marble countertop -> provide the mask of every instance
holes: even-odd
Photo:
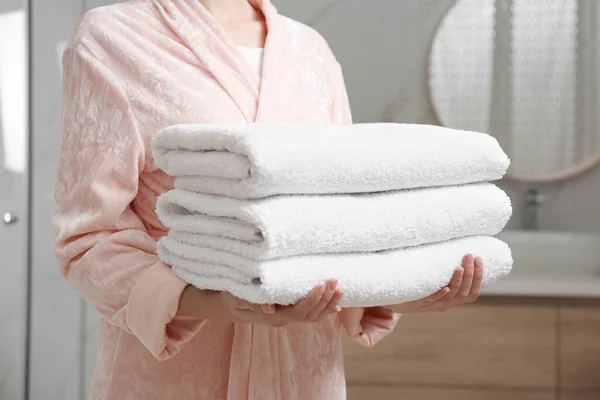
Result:
[[[544,273],[514,273],[496,282],[483,290],[482,295],[496,296],[533,297],[576,298],[600,298],[600,275],[586,274]]]

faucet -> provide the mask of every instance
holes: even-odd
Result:
[[[545,197],[535,188],[531,188],[525,192],[525,204],[523,218],[523,226],[525,230],[538,230],[538,215],[539,207],[544,203]]]

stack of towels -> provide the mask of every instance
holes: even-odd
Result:
[[[170,232],[159,240],[157,252],[179,277],[201,289],[225,291],[253,303],[289,305],[301,299],[316,285],[335,278],[344,293],[340,303],[344,307],[390,305],[428,296],[447,285],[466,252],[481,257],[484,265],[484,286],[508,274],[512,267],[511,251],[505,243],[493,237],[504,228],[512,212],[510,200],[503,191],[490,182],[503,177],[510,160],[490,135],[425,125],[398,124],[312,125],[265,125],[261,124],[215,125],[174,125],[158,133],[153,140],[152,148],[157,166],[175,178],[175,189],[159,197],[156,213]]]

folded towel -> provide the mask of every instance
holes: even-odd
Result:
[[[158,242],[158,254],[168,264],[172,265],[174,272],[184,280],[201,289],[228,291],[237,297],[253,303],[290,305],[295,303],[306,295],[314,286],[332,278],[338,279],[338,286],[345,292],[339,304],[343,307],[373,306],[395,304],[427,296],[447,285],[454,271],[460,264],[464,254],[471,253],[481,257],[484,264],[484,282],[486,286],[509,273],[512,267],[511,251],[505,243],[493,237],[477,236],[410,248],[373,253],[301,256],[257,262],[224,252],[213,251],[212,261],[202,262],[197,260],[206,258],[201,254],[196,258],[194,253],[203,253],[202,249],[180,243],[165,236]]]
[[[156,134],[151,142],[156,165],[170,175],[177,177],[174,184],[177,188],[238,198],[257,198],[280,194],[308,194],[361,193],[470,183],[497,180],[504,175],[509,165],[509,160],[495,139],[487,134],[455,130],[438,126],[378,123],[347,125],[278,125],[256,124],[220,125],[208,124],[171,126]]]
[[[255,200],[241,200],[220,196],[208,195],[177,189],[160,196],[157,203],[157,213],[163,224],[170,229],[169,236],[178,241],[206,248],[222,250],[258,260],[306,254],[375,251],[439,242],[466,236],[485,235],[494,236],[504,228],[512,212],[510,200],[504,191],[489,182],[465,185],[367,194],[333,195],[284,195]]]

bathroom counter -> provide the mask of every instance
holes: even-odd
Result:
[[[542,273],[514,273],[489,286],[482,291],[482,295],[489,296],[537,297],[566,298],[600,298],[600,275],[586,274]]]
[[[497,236],[509,245],[514,259],[514,268],[508,276],[491,285],[482,292],[486,295],[500,297],[530,297],[570,299],[600,299],[600,233],[586,232],[530,231],[506,230]]]

